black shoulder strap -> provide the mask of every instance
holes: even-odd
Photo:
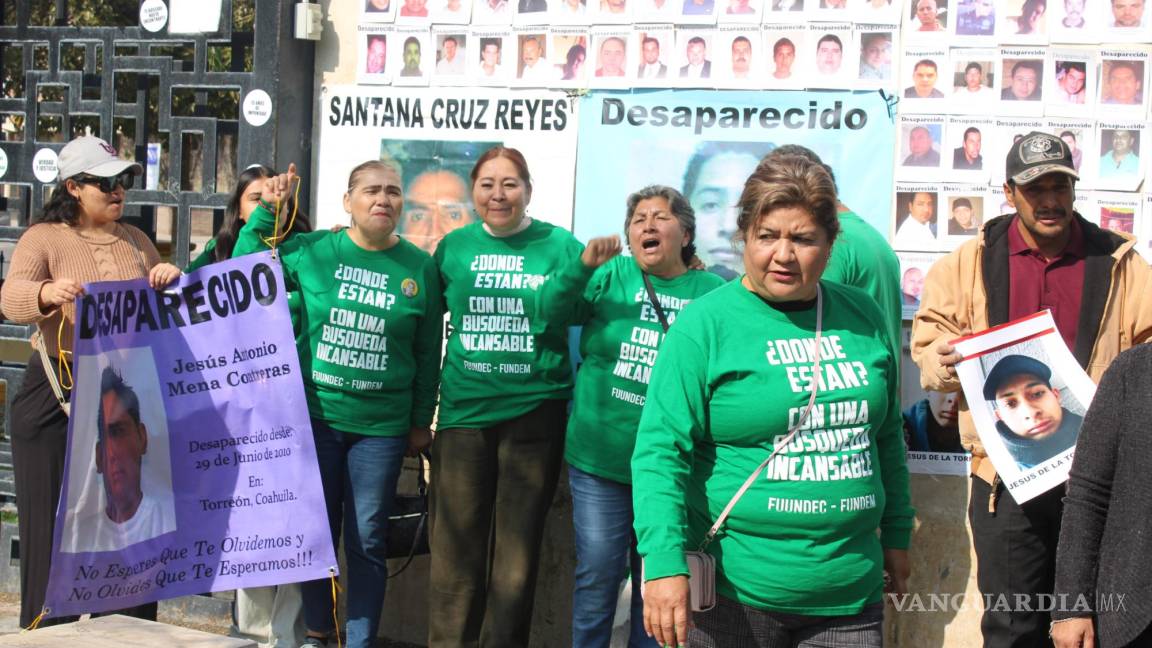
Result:
[[[659,302],[651,281],[647,272],[642,271],[642,275],[648,297],[656,313],[664,332],[667,333],[669,326],[666,315],[663,310]]]

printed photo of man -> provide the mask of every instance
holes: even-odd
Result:
[[[1112,15],[1114,20],[1113,27],[1120,29],[1139,29],[1142,25],[1144,14],[1144,10],[1145,0],[1111,0]]]
[[[689,39],[686,46],[686,58],[687,64],[681,67],[679,75],[681,78],[700,79],[711,78],[711,61],[707,59],[707,44],[704,38],[699,36],[694,36]]]
[[[914,309],[919,307],[921,294],[923,289],[924,281],[924,271],[918,267],[910,267],[903,272],[901,282],[902,302],[902,306]]]
[[[463,40],[464,36],[455,36],[449,35],[444,38],[441,46],[439,58],[436,65],[436,71],[437,75],[457,76],[465,73],[464,56],[459,52],[460,44],[458,40]]]
[[[386,57],[386,35],[368,35],[366,43],[366,52],[365,71],[369,74],[383,74],[385,71]]]
[[[1138,156],[1138,132],[1126,129],[1102,130],[1101,144],[1104,152],[1099,162],[1099,175],[1101,179],[1107,179],[1123,177],[1137,177],[1141,171],[1140,160]]]
[[[978,198],[972,199],[965,197],[960,197],[952,200],[947,234],[955,236],[973,236],[978,233],[983,217],[977,207],[982,207],[982,200]]]
[[[417,78],[422,76],[424,72],[420,69],[421,59],[421,45],[419,39],[414,36],[410,36],[404,41],[403,50],[403,61],[404,65],[400,72],[401,77]]]
[[[93,449],[93,464],[100,483],[99,507],[86,507],[76,513],[75,522],[64,530],[61,551],[71,553],[120,549],[174,531],[176,527],[172,493],[150,492],[145,486],[146,460],[153,470],[170,476],[170,460],[166,453],[150,453],[150,435],[141,410],[141,403],[135,388],[129,384],[115,367],[106,365],[100,373],[95,427],[96,439]],[[69,498],[71,502],[76,495],[84,497],[87,493],[74,493]],[[70,482],[70,488],[80,487],[74,482]],[[74,461],[84,456],[77,452]]]
[[[792,68],[795,62],[796,56],[796,48],[793,42],[788,38],[780,38],[773,44],[773,54],[774,70],[772,76],[777,79],[782,80],[792,78]]]
[[[1144,71],[1143,61],[1112,60],[1104,63],[1104,71],[1105,82],[1101,84],[1101,101],[1106,104],[1139,106],[1143,99],[1142,91]]]
[[[940,163],[940,155],[938,149],[934,147],[936,143],[932,133],[927,126],[920,125],[912,128],[909,133],[907,150],[908,154],[904,159],[902,165],[908,167],[938,167]]]
[[[1058,102],[1073,104],[1083,104],[1085,100],[1086,64],[1078,61],[1056,61],[1056,98]]]
[[[1039,101],[1041,97],[1041,76],[1042,62],[1033,60],[1017,60],[1012,64],[1010,73],[1007,80],[1007,85],[1001,90],[1001,99],[1008,101]]]
[[[907,212],[899,223],[893,239],[893,248],[903,250],[928,250],[935,249],[937,245],[936,232],[936,194],[932,192],[901,192],[897,194],[898,202]]]
[[[822,76],[837,76],[841,68],[843,57],[843,47],[841,39],[836,34],[826,34],[818,40],[816,50],[816,65],[817,73]]]
[[[601,40],[598,60],[599,66],[595,72],[595,77],[624,77],[626,64],[625,43],[622,38],[611,36]]]
[[[998,360],[984,380],[983,397],[992,404],[998,432],[1006,447],[1021,469],[1031,468],[1074,446],[1083,418],[1063,407],[1061,391],[1051,385],[1051,368],[1041,361],[1022,355],[1006,355]]]
[[[666,77],[667,73],[667,65],[660,59],[661,47],[659,39],[651,36],[647,36],[642,40],[641,51],[642,61],[638,69],[637,76],[638,79],[662,79]]]
[[[890,33],[884,32],[864,33],[861,39],[861,49],[859,79],[886,80],[891,77],[891,61],[892,37]]]
[[[953,170],[981,170],[983,161],[981,152],[982,136],[981,132],[976,126],[970,126],[964,132],[962,145],[954,149],[953,164]]]
[[[1063,4],[1065,13],[1064,17],[1061,22],[1062,27],[1069,29],[1083,29],[1086,23],[1084,16],[1085,5],[1087,0],[1064,0]]]
[[[1058,135],[1069,147],[1072,154],[1072,159],[1074,168],[1079,174],[1084,152],[1078,148],[1078,141],[1077,134],[1069,130],[1064,130]]]
[[[731,74],[733,79],[749,79],[753,56],[753,51],[751,42],[746,36],[738,36],[731,41]]]
[[[963,71],[953,92],[952,100],[962,102],[967,105],[977,105],[996,100],[996,95],[985,72],[986,66],[989,70],[992,64],[973,61],[964,64]]]
[[[944,98],[944,94],[935,87],[938,76],[938,70],[936,62],[929,59],[921,59],[914,64],[913,71],[913,85],[905,89],[904,98],[910,98],[929,99]]]
[[[903,411],[904,427],[909,451],[961,453],[965,451],[960,442],[958,423],[960,392],[950,392],[928,391],[925,398]]]

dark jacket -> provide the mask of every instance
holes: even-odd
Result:
[[[1147,464],[1152,455],[1152,437],[1147,428],[1152,416],[1152,345],[1139,345],[1119,355],[1103,376],[1082,426],[1068,484],[1057,555],[1055,590],[1058,603],[1065,596],[1066,608],[1073,608],[1082,595],[1096,615],[1097,645],[1103,648],[1128,645],[1152,622],[1152,571],[1146,563],[1152,552],[1152,485]],[[1054,620],[1087,615],[1058,606],[1053,615]]]

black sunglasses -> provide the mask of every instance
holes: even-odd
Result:
[[[126,190],[133,188],[135,176],[131,171],[126,171],[116,176],[109,177],[87,176],[82,176],[75,178],[75,183],[95,185],[104,193],[112,193],[118,185]]]

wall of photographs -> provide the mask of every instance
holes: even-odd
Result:
[[[871,222],[882,226],[900,257],[906,319],[916,312],[925,274],[936,260],[975,234],[984,220],[1012,210],[1003,194],[1005,154],[1015,139],[1036,129],[1062,137],[1071,146],[1080,177],[1075,206],[1090,222],[1136,235],[1140,252],[1152,260],[1152,218],[1150,105],[1152,13],[1143,0],[903,0],[377,0],[357,0],[355,80],[360,85],[557,89],[603,89],[882,90],[896,101],[890,210],[868,215],[877,206],[852,203]],[[923,393],[916,384],[916,368],[905,357],[904,404],[955,430],[955,396]],[[842,163],[851,158],[820,142],[813,144],[832,164],[842,184],[864,171]],[[964,463],[943,455],[945,463],[919,461],[929,456],[913,453],[917,471],[965,473]],[[954,439],[914,448],[923,452],[959,449]],[[843,147],[858,146],[859,140],[844,139]]]

